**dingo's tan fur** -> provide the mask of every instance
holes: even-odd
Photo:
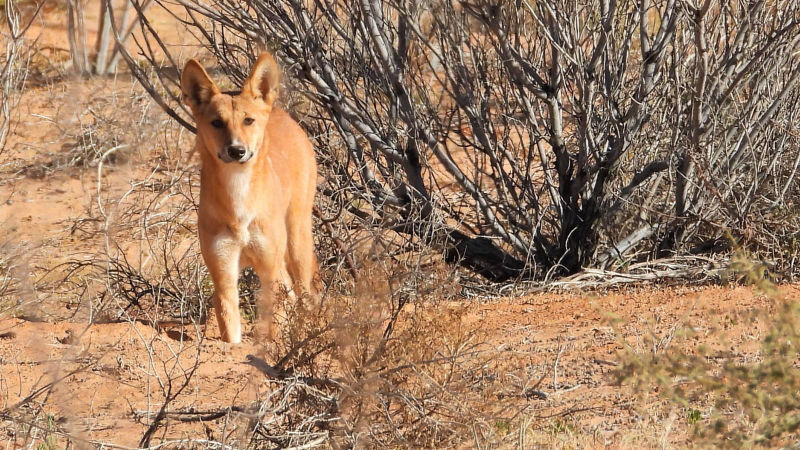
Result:
[[[181,84],[184,102],[190,107],[197,126],[196,150],[201,154],[202,166],[198,226],[202,254],[214,284],[213,304],[223,340],[232,343],[242,342],[237,283],[241,267],[252,266],[261,280],[262,292],[258,307],[269,328],[271,320],[273,300],[279,283],[288,283],[286,276],[288,271],[295,294],[311,293],[312,281],[317,269],[312,236],[312,213],[317,173],[313,148],[304,131],[285,111],[273,106],[279,87],[279,69],[272,55],[262,54],[256,62],[240,93],[236,95],[223,94],[196,59],[188,61],[182,73]]]

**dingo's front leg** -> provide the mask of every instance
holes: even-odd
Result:
[[[239,308],[238,288],[239,262],[241,251],[240,246],[232,239],[218,236],[209,240],[201,239],[201,252],[214,284],[215,291],[212,298],[213,305],[220,330],[222,340],[229,343],[237,344],[241,342],[241,320]],[[207,245],[202,245],[205,241]]]

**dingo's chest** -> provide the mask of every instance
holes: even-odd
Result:
[[[242,223],[236,224],[231,224],[223,228],[212,238],[214,253],[224,258],[231,258],[235,260],[237,254],[239,256],[239,269],[249,266],[253,266],[253,262],[258,261],[272,252],[278,242],[275,236],[269,236],[258,226],[256,221],[251,221],[246,226]]]

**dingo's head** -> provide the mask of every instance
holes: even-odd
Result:
[[[231,95],[221,92],[200,63],[193,59],[189,60],[186,64],[181,76],[181,88],[184,102],[189,106],[196,122],[198,140],[211,157],[216,157],[227,163],[233,162],[246,163],[261,149],[264,138],[264,132],[273,104],[278,94],[280,70],[271,54],[264,53],[258,58],[239,95]]]

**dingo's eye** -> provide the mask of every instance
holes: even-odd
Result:
[[[213,127],[218,128],[222,128],[224,127],[224,123],[222,120],[218,119],[215,120],[211,122],[211,124]]]
[[[249,117],[248,117],[244,119],[244,125],[248,126],[254,123],[254,119]]]

